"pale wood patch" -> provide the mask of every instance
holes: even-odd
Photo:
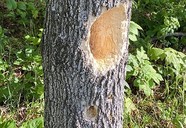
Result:
[[[122,36],[122,20],[123,22],[126,18],[125,15],[125,11],[123,6],[118,6],[120,7],[115,7],[105,12],[95,21],[91,27],[90,34],[90,49],[95,59],[102,61],[105,63],[112,61],[112,59],[115,59],[115,56],[120,53],[121,45],[119,44],[123,43]]]

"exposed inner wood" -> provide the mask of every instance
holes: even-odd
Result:
[[[90,48],[91,52],[98,63],[103,63],[107,65],[113,63],[117,57],[120,53],[122,44],[123,43],[122,36],[122,30],[123,32],[122,24],[122,20],[123,22],[126,18],[125,15],[125,11],[123,6],[121,5],[117,7],[115,7],[105,12],[97,19],[96,20],[91,27],[90,32]]]

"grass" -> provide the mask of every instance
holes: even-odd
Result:
[[[127,104],[126,102],[124,103],[128,105],[126,106],[125,104],[125,110],[128,110],[130,107],[130,111],[125,111],[124,114],[124,128],[145,128],[143,127],[152,128],[182,128],[186,127],[186,106],[184,106],[181,95],[177,95],[175,90],[173,93],[175,93],[175,94],[171,94],[174,96],[168,95],[164,92],[166,91],[159,90],[159,87],[156,87],[156,90],[154,91],[154,95],[150,97],[146,97],[143,92],[138,92],[137,94],[133,95],[129,89],[127,93],[128,93],[127,98],[130,98],[132,102],[131,102]]]

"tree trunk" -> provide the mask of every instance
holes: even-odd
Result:
[[[125,69],[128,53],[128,31],[130,19],[131,7],[131,0],[48,0],[42,46],[43,65],[45,90],[45,114],[44,116],[46,128],[122,128],[123,116],[122,118],[123,110]]]

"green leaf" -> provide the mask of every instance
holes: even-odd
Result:
[[[36,62],[40,63],[41,61],[41,56],[39,55],[35,55],[33,58],[35,62]]]
[[[130,98],[125,98],[125,112],[131,114],[132,111],[137,110],[136,106],[135,105]]]
[[[165,57],[164,50],[163,50],[159,48],[151,48],[149,51],[149,55],[152,60],[157,60],[161,58],[162,59],[166,58]]]
[[[26,9],[26,7],[25,2],[20,1],[17,3],[18,9],[25,11]]]
[[[8,67],[10,66],[7,64],[7,62],[2,62],[2,63],[0,62],[0,71],[4,71],[7,70]],[[1,61],[1,60],[0,60]]]
[[[148,82],[149,87],[152,88],[156,85],[155,84],[153,80],[151,78]]]
[[[139,78],[138,78],[134,80],[134,86],[138,87],[142,84],[142,80]]]
[[[149,60],[149,59],[143,48],[142,46],[140,50],[137,50],[137,55],[136,56],[137,58],[140,62],[141,64],[143,61],[144,60]]]
[[[141,30],[143,29],[137,24],[135,22],[131,21],[130,24],[130,30],[129,28],[130,31],[129,38],[133,41],[134,39],[135,41],[135,37],[132,37],[132,39],[130,38],[130,34],[131,35],[135,36],[134,35],[137,36],[139,34],[138,29]]]
[[[143,90],[146,96],[150,96],[153,92],[151,88],[146,84],[141,84],[139,87],[140,90]]]
[[[134,55],[130,54],[129,55],[129,60],[128,58],[129,62],[129,63],[133,63],[133,65],[138,67],[138,63],[136,57]]]
[[[131,33],[130,32],[129,37],[130,40],[135,42],[136,40],[137,42],[137,38],[136,35],[135,35]]]
[[[129,72],[133,70],[132,66],[128,65],[126,67],[126,71]]]
[[[34,17],[36,19],[38,16],[38,12],[39,14],[38,10],[34,9],[36,10],[32,10],[33,19]]]
[[[43,117],[41,117],[31,120],[28,121],[24,123],[23,124],[20,128],[43,128],[44,126],[44,121]]]
[[[8,9],[11,10],[18,8],[17,7],[17,2],[14,0],[6,0],[6,4]]]
[[[30,35],[26,35],[25,38],[25,39],[29,40],[30,37],[31,39]]]
[[[163,80],[163,79],[161,75],[157,73],[153,78],[153,79],[159,86],[161,80],[162,82]]]
[[[157,73],[156,72],[152,66],[153,65],[147,64],[143,66],[142,65],[141,69],[144,75],[145,73],[149,79],[150,78],[155,77],[153,76]]]
[[[136,23],[132,21],[130,22],[130,26],[134,26],[136,28],[140,30],[143,30],[141,26],[140,26]]]
[[[17,13],[22,17],[20,18],[25,18],[26,16],[26,12],[21,10],[17,10]]]
[[[12,120],[6,120],[8,121],[0,122],[0,127],[3,128],[16,128],[16,125],[14,121]]]
[[[138,30],[135,26],[131,24],[130,27],[130,33],[135,34],[133,35],[138,35]]]
[[[165,51],[166,57],[167,55],[166,59],[165,59],[167,64],[173,64],[174,68],[178,71],[180,71],[181,65],[180,66],[181,62],[181,61],[179,57],[178,55],[177,57],[177,51],[171,48],[166,48]]]

